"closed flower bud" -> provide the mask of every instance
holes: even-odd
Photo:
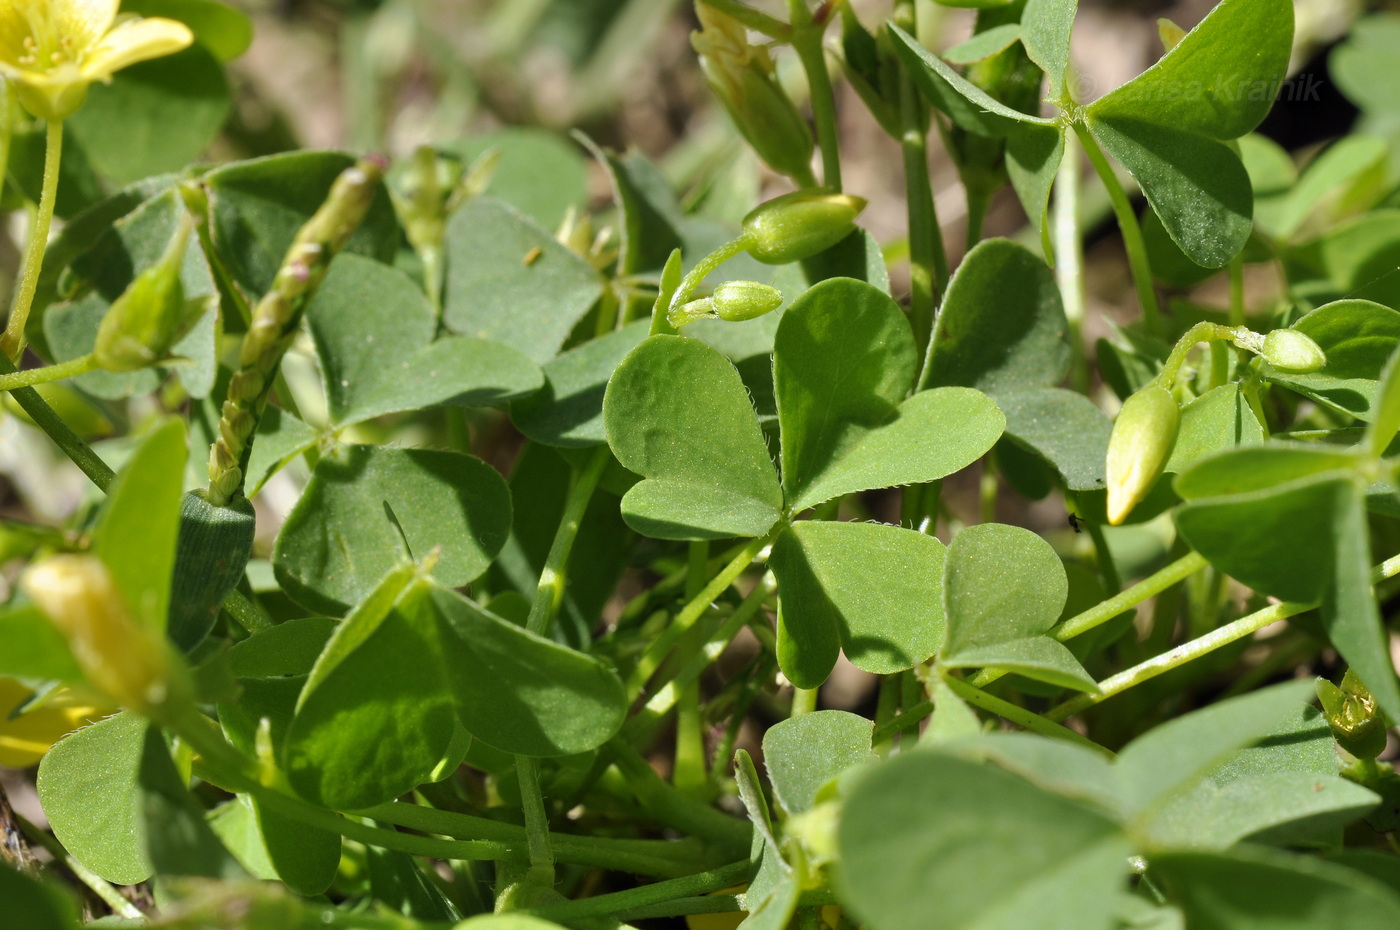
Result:
[[[755,281],[729,281],[716,286],[711,298],[714,311],[722,320],[736,322],[753,319],[771,312],[782,304],[782,293],[775,288]]]
[[[1317,691],[1325,717],[1335,738],[1344,750],[1360,759],[1371,759],[1378,755],[1386,746],[1386,730],[1385,721],[1371,693],[1352,671],[1348,669],[1339,688],[1325,679],[1317,680]]]
[[[110,307],[99,326],[93,354],[101,368],[115,372],[134,371],[150,366],[168,357],[171,347],[183,337],[212,303],[207,300],[186,300],[180,276],[188,241],[192,231],[192,223],[185,213],[162,258],[154,265],[142,271]]]
[[[1289,372],[1306,373],[1317,371],[1326,365],[1328,359],[1320,346],[1308,336],[1296,330],[1288,329],[1278,329],[1270,332],[1264,337],[1261,355],[1273,367]]]
[[[802,259],[821,252],[845,238],[854,228],[855,220],[867,205],[864,199],[851,195],[804,191],[797,191],[764,203],[747,215],[743,222],[743,232],[747,239],[747,250],[755,259],[768,264],[784,264]]]
[[[1110,524],[1119,526],[1151,489],[1162,473],[1169,459],[1177,438],[1180,416],[1178,405],[1169,391],[1159,385],[1151,384],[1130,396],[1123,405],[1114,424],[1109,443],[1106,462],[1107,516]]]
[[[52,623],[66,637],[73,656],[89,683],[120,705],[144,714],[174,698],[183,699],[186,690],[179,666],[173,660],[164,636],[139,624],[129,612],[124,597],[105,566],[97,557],[85,554],[56,556],[31,566],[22,578],[22,587]]]
[[[692,34],[692,42],[708,84],[728,112],[739,131],[763,160],[777,171],[794,178],[809,179],[814,140],[806,123],[778,82],[771,57],[764,46],[749,44],[745,27],[731,16],[704,3],[696,3],[696,11],[703,30]]]

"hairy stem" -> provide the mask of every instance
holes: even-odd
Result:
[[[57,381],[87,373],[99,367],[94,354],[90,353],[68,361],[48,366],[0,375],[0,391],[11,391],[21,388]]]
[[[5,331],[0,337],[0,351],[12,362],[18,363],[26,342],[25,331],[42,266],[55,207],[63,140],[62,121],[52,120],[47,123],[46,150],[40,200],[27,247],[19,286]]]

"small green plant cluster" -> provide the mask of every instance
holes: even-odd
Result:
[[[895,0],[888,23],[863,23],[848,2],[789,0],[782,18],[736,0],[697,0],[693,44],[711,91],[756,157],[795,186],[732,224],[700,211],[643,158],[524,129],[386,159],[304,150],[215,165],[198,163],[232,105],[222,66],[248,45],[248,20],[211,0],[140,0],[122,19],[97,0],[39,0],[0,11],[1,122],[9,204],[31,203],[33,220],[0,357],[9,427],[71,458],[93,487],[69,522],[3,524],[5,558],[23,567],[0,613],[0,762],[31,765],[48,830],[7,812],[0,927],[66,930],[99,913],[95,926],[523,930],[666,927],[825,930],[1395,927],[1400,920],[1400,783],[1385,748],[1400,699],[1385,611],[1400,573],[1400,165],[1393,159],[1397,19],[1368,19],[1331,59],[1364,122],[1305,163],[1253,132],[1267,114],[1294,47],[1289,0],[1223,0],[1190,32],[1163,21],[1161,60],[1096,101],[1078,101],[1070,50],[1075,0],[977,1],[973,37],[938,54],[919,42],[918,3]],[[904,155],[909,299],[893,297],[886,252],[859,224],[867,202],[843,186],[832,72],[847,81]],[[1097,194],[1121,231],[1140,314],[1086,345],[1083,239]],[[950,264],[930,189],[927,140],[940,138],[968,193],[968,247]],[[995,521],[999,503],[1061,500],[1074,529],[1043,533]],[[823,688],[842,659],[876,683],[865,713],[822,708]],[[989,202],[1009,186],[1031,222],[1019,239],[982,237]],[[806,76],[810,119],[777,76],[789,56]],[[587,211],[587,160],[611,182],[611,204]]]

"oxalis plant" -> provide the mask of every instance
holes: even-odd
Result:
[[[50,930],[93,924],[193,928],[857,928],[1393,928],[1400,920],[1400,779],[1384,759],[1400,696],[1383,611],[1400,568],[1395,440],[1400,427],[1400,253],[1387,95],[1400,26],[1378,16],[1333,54],[1333,71],[1366,115],[1363,127],[1305,162],[1255,134],[1286,74],[1294,21],[1288,0],[1223,0],[1189,33],[1163,20],[1161,60],[1096,101],[1079,101],[1069,53],[1074,2],[1018,0],[979,7],[973,37],[937,54],[922,44],[913,0],[872,28],[847,3],[788,0],[786,19],[734,0],[699,0],[693,44],[709,87],[752,152],[793,186],[732,225],[686,209],[652,164],[593,144],[516,131],[387,159],[306,150],[211,166],[197,161],[229,113],[222,65],[247,47],[248,20],[210,0],[164,0],[123,11],[97,0],[0,7],[0,112],[9,204],[33,206],[0,364],[10,437],[75,464],[92,488],[67,522],[5,522],[5,557],[20,570],[0,617],[0,763],[32,767],[45,826],[1,806],[0,927]],[[904,154],[909,292],[895,299],[882,247],[859,225],[866,201],[843,189],[832,72],[848,83]],[[1133,321],[1086,345],[1082,246],[1095,196],[1117,223],[1136,293]],[[926,166],[936,136],[968,194],[968,245],[954,267],[942,239]],[[877,683],[863,713],[821,708],[841,658]],[[1030,222],[1017,240],[982,237],[988,203],[1009,184]],[[994,520],[1038,500],[1073,526],[1038,532]],[[611,204],[584,211],[585,158],[611,181]],[[787,57],[806,75],[808,116],[776,76]]]

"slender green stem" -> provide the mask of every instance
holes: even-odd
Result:
[[[823,47],[826,22],[815,22],[804,0],[789,0],[790,17],[792,22],[791,41],[807,76],[816,137],[822,160],[824,188],[839,193],[842,189],[838,128],[836,122],[834,98]]]
[[[807,689],[795,687],[790,710],[790,716],[794,717],[815,711],[818,703],[819,689],[815,688]]]
[[[924,700],[908,707],[902,712],[886,720],[875,727],[872,736],[872,745],[877,747],[894,736],[910,729],[933,713],[935,706],[932,701]]]
[[[115,887],[71,855],[66,848],[51,835],[12,810],[14,818],[26,837],[44,848],[67,868],[117,915],[128,920],[143,920],[146,915],[131,902],[121,895]]]
[[[1084,525],[1094,544],[1097,566],[1106,591],[1116,593],[1121,590],[1121,579],[1110,549],[1107,543],[1102,525],[1092,521],[1085,521]]]
[[[706,5],[727,14],[740,22],[748,28],[779,41],[786,41],[790,38],[792,30],[789,25],[738,0],[700,0]]]
[[[644,808],[661,823],[700,838],[723,850],[736,851],[750,843],[751,825],[727,815],[703,802],[681,792],[662,779],[636,749],[620,737],[614,737],[607,746],[619,771]]]
[[[647,711],[656,716],[663,715],[676,704],[679,690],[698,680],[700,676],[713,662],[718,655],[758,611],[764,601],[776,588],[770,573],[765,575],[719,630],[704,645],[697,640],[689,651],[678,650],[672,657],[671,666],[679,667],[680,671],[672,681],[664,683],[653,682],[658,688],[645,707]]]
[[[663,317],[687,302],[701,285],[706,277],[728,260],[747,250],[749,243],[747,235],[741,235],[716,249],[702,259],[685,275],[676,291],[670,299]],[[657,332],[654,324],[653,335]]]
[[[1228,265],[1230,302],[1229,306],[1229,323],[1233,326],[1240,327],[1246,325],[1243,265],[1243,255],[1234,258]]]
[[[927,108],[908,74],[902,73],[899,82],[900,142],[906,192],[907,221],[910,256],[910,320],[918,349],[924,361],[916,390],[923,390],[931,375],[933,319],[938,302],[949,275],[948,262],[930,181],[927,156]],[[914,0],[898,0],[895,9],[895,22],[914,35],[917,27]]]
[[[600,445],[593,453],[584,469],[578,476],[569,494],[559,526],[542,570],[527,622],[527,630],[540,635],[546,635],[562,603],[567,583],[567,563],[587,508],[611,455],[606,445]]]
[[[47,123],[46,152],[40,200],[28,243],[20,282],[5,331],[0,337],[0,352],[17,364],[25,345],[25,329],[36,290],[55,207],[63,140],[62,121],[52,120]]]
[[[1063,642],[1089,631],[1133,608],[1203,569],[1208,563],[1204,557],[1195,552],[1191,552],[1126,590],[1067,620],[1050,632],[1053,637]],[[982,688],[1007,674],[1002,670],[989,667],[970,680],[972,685]]]
[[[1177,342],[1154,382],[1170,391],[1180,370],[1193,348],[1199,343],[1205,341],[1228,340],[1237,337],[1239,330],[1207,321],[1203,321],[1192,326]]]
[[[708,787],[709,779],[697,676],[684,682],[677,682],[672,691],[676,696],[675,752],[671,782],[680,790],[693,794],[703,794]],[[707,579],[709,541],[691,541],[688,547],[688,564],[685,595],[688,600],[697,595]],[[699,641],[709,638],[700,635],[703,631],[698,627],[681,641]]]
[[[1294,602],[1282,602],[1263,609],[1203,635],[1109,678],[1099,684],[1100,692],[1096,694],[1083,694],[1052,709],[1045,715],[1052,720],[1059,721],[1096,705],[1109,698],[1254,633],[1271,623],[1302,613],[1316,605]]]
[[[637,671],[629,680],[629,691],[640,690],[648,676],[660,665],[661,661],[684,633],[688,631],[717,597],[745,570],[786,524],[782,522],[764,537],[751,540],[711,580],[705,587],[682,608],[663,635],[652,642],[638,662]]]
[[[1090,161],[1105,187],[1118,222],[1147,328],[1153,334],[1161,331],[1161,316],[1141,228],[1126,193],[1102,151],[1083,123],[1076,120],[1073,127]]]
[[[11,374],[0,375],[0,391],[11,391],[21,388],[57,381],[87,373],[99,367],[94,355],[90,353],[68,361],[44,367],[15,372]]]
[[[1054,186],[1053,233],[1055,271],[1068,325],[1072,357],[1070,384],[1084,394],[1089,390],[1090,380],[1083,334],[1086,302],[1085,297],[1083,250],[1079,216],[1081,180],[1080,147],[1075,134],[1065,134],[1064,151]]]
[[[11,391],[11,396],[60,449],[100,490],[105,491],[115,476],[113,471],[62,419],[33,388],[19,388]],[[15,369],[9,358],[0,353],[0,374],[13,374]]]
[[[715,865],[714,856],[696,839],[670,840],[633,839],[550,833],[549,840],[557,861],[627,871],[666,878],[682,876]],[[520,825],[456,812],[426,808],[416,804],[395,801],[357,812],[362,816],[426,833],[443,835],[465,840],[485,840],[523,846],[528,843],[526,832]]]
[[[554,882],[554,857],[551,846],[547,813],[544,806],[536,761],[529,756],[517,755],[515,760],[526,830],[530,864],[530,880],[534,883],[546,887],[552,887]]]
[[[553,921],[572,921],[593,917],[600,917],[677,899],[693,897],[715,891],[743,881],[748,877],[750,862],[747,859],[682,878],[673,879],[623,891],[570,901],[533,909],[523,909],[518,912]]]
[[[945,676],[944,680],[955,693],[969,703],[995,714],[1030,731],[1077,744],[1112,757],[1110,751],[1070,729],[988,693],[952,676]]]

